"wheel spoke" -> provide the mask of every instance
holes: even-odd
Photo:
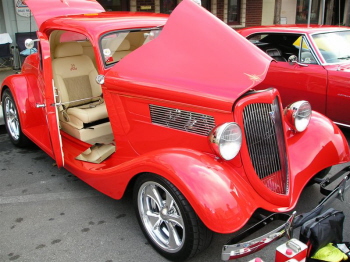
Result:
[[[159,226],[162,220],[161,219],[159,214],[151,212],[152,211],[147,211],[146,214],[151,225],[154,231],[155,230],[159,227]]]
[[[148,185],[145,191],[146,195],[146,196],[152,198],[157,205],[159,209],[160,210],[163,206],[163,202],[157,187],[153,185],[149,185],[149,187]]]
[[[182,228],[184,227],[184,225],[182,217],[177,215],[178,214],[170,214],[169,213],[168,218],[167,220],[173,224]]]
[[[169,235],[168,247],[171,249],[175,249],[178,248],[181,244],[181,238],[178,233],[178,232],[174,226],[170,223],[169,222],[167,223]]]
[[[165,206],[167,206],[169,211],[170,210],[173,208],[174,204],[174,200],[172,196],[167,192],[166,193]]]

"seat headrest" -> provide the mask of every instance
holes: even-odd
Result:
[[[83,55],[83,49],[81,45],[79,43],[75,42],[66,42],[58,44],[55,50],[55,58],[69,57],[74,56]]]
[[[108,45],[110,49],[112,52],[119,51],[128,51],[130,48],[130,44],[129,40],[125,39],[120,42],[122,40],[120,39],[116,37],[117,38],[112,39]]]

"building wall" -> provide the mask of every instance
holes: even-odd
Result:
[[[275,0],[263,0],[262,18],[261,25],[272,25],[274,22],[274,16],[275,4]]]
[[[2,4],[2,0],[0,0],[0,34],[2,33],[6,33],[5,21],[3,8]]]
[[[225,5],[224,1],[218,1],[217,4],[217,11],[216,15],[219,19],[224,20]]]
[[[246,20],[245,27],[257,26],[261,25],[262,21],[262,14],[263,4],[263,0],[247,0],[247,2],[245,10],[249,10],[250,11],[246,13]]]
[[[282,0],[281,11],[281,23],[290,24],[295,24],[297,0]]]

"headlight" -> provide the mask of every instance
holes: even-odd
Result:
[[[212,130],[209,136],[210,143],[216,153],[224,159],[229,160],[233,159],[238,153],[241,147],[242,141],[242,135],[240,127],[235,122],[230,122],[221,125]]]
[[[299,101],[290,105],[285,108],[284,113],[286,117],[290,124],[294,127],[295,131],[300,132],[304,131],[307,127],[311,118],[312,112],[311,106],[309,102],[305,101]]]

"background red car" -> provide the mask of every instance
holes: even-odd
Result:
[[[283,103],[287,105],[297,100],[304,99],[310,102],[313,109],[324,114],[340,125],[350,127],[350,88],[349,84],[350,80],[350,28],[337,26],[330,26],[283,25],[279,26],[263,26],[244,29],[237,31],[277,61],[271,64],[269,71],[264,81],[258,88],[274,87],[278,89],[283,99]]]

